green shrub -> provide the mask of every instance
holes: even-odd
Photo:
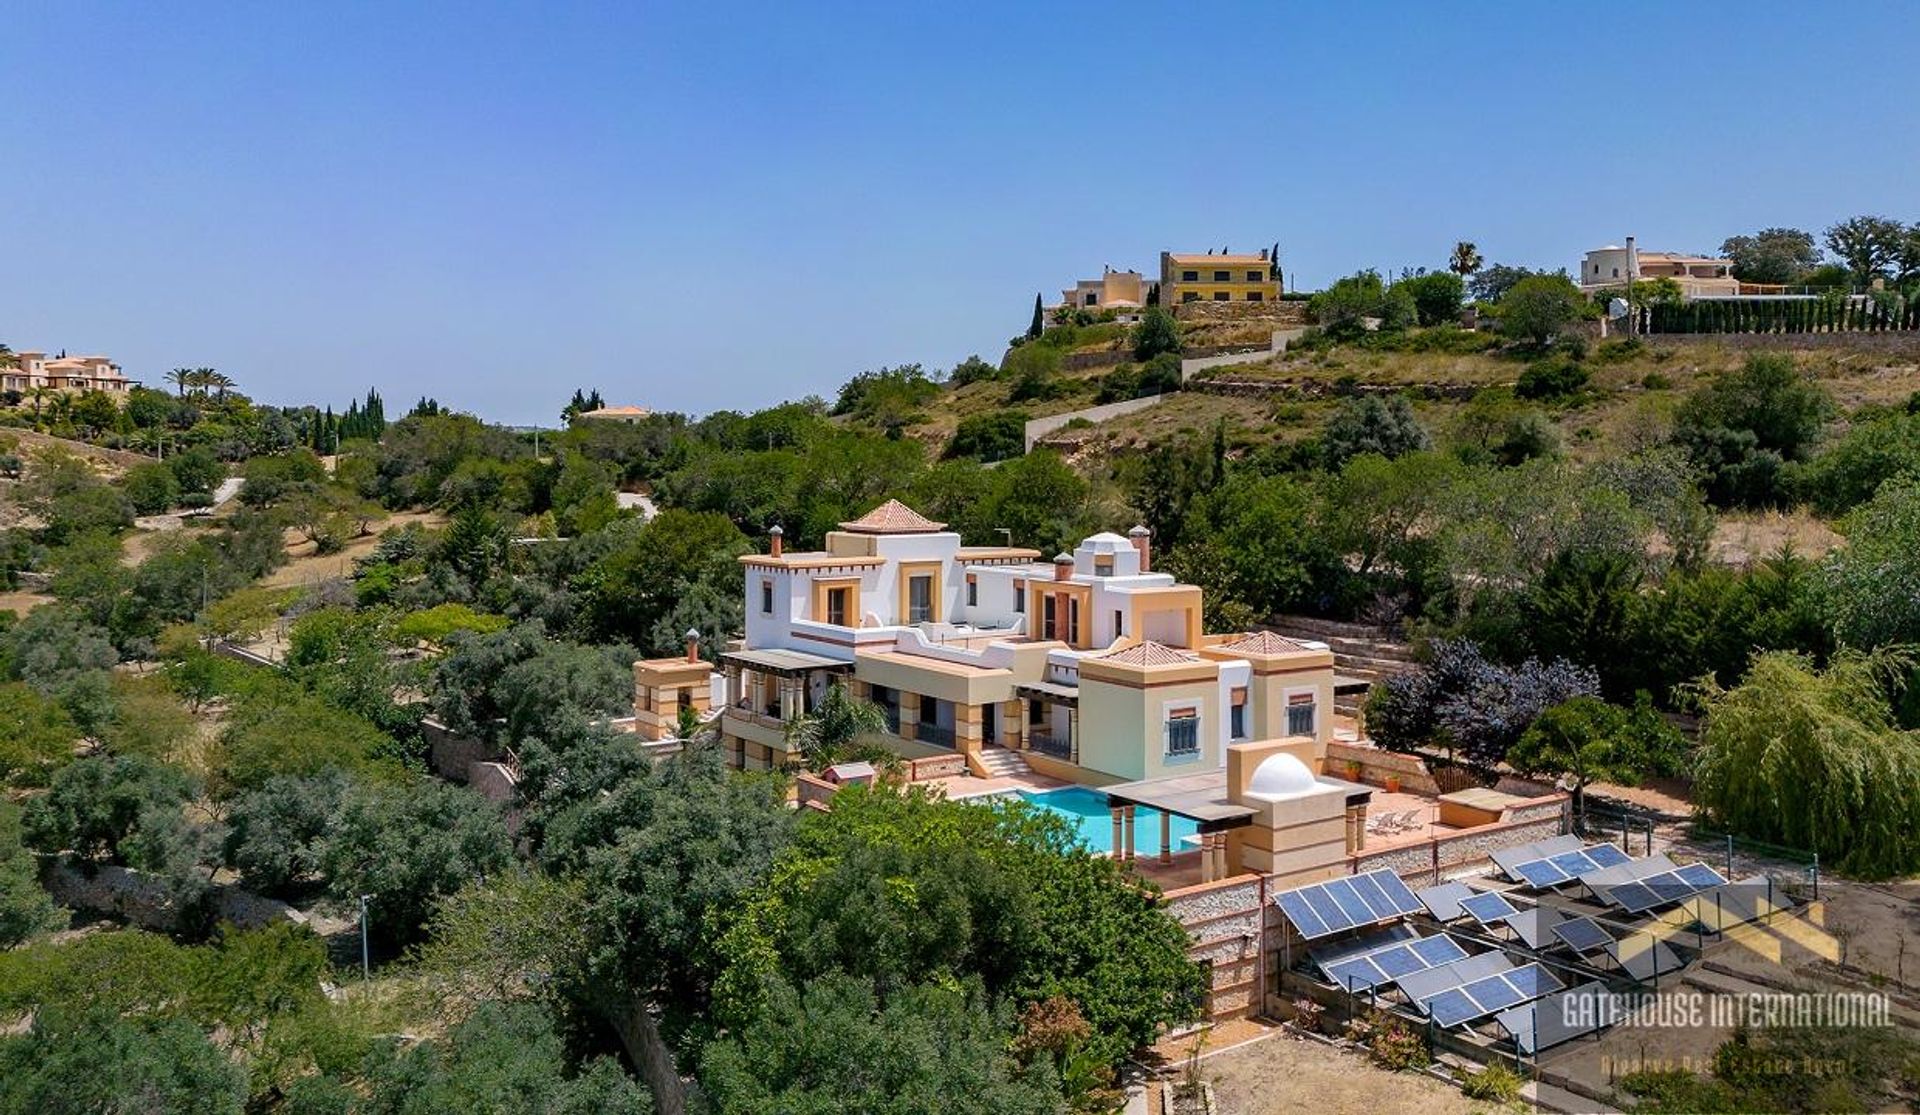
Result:
[[[1661,372],[1648,372],[1640,381],[1642,388],[1651,391],[1660,391],[1672,389],[1672,379]]]
[[[1625,337],[1623,338],[1611,338],[1602,342],[1595,348],[1594,357],[1599,362],[1623,362],[1639,355],[1645,351],[1646,345],[1638,337]]]
[[[948,458],[968,457],[984,462],[1000,460],[1019,455],[1025,448],[1025,425],[1031,416],[1026,411],[1009,409],[968,416],[959,423],[954,436],[943,455]]]
[[[1463,1092],[1468,1098],[1502,1104],[1518,1100],[1524,1080],[1503,1062],[1496,1061],[1484,1067],[1481,1071],[1467,1075],[1461,1085]]]
[[[1589,381],[1589,373],[1576,359],[1562,352],[1532,362],[1522,373],[1515,386],[1515,394],[1521,398],[1533,400],[1560,400],[1578,394]]]

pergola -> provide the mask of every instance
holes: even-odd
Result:
[[[1114,831],[1115,856],[1124,862],[1134,860],[1134,807],[1145,806],[1160,811],[1160,863],[1170,863],[1172,854],[1170,817],[1176,815],[1195,821],[1199,830],[1203,883],[1225,878],[1231,873],[1226,860],[1226,835],[1229,830],[1249,824],[1255,815],[1254,808],[1229,801],[1224,770],[1211,771],[1123,783],[1100,788],[1108,797]]]
[[[791,720],[805,713],[805,689],[808,676],[817,670],[840,675],[854,670],[851,662],[788,649],[729,650],[718,657],[726,680],[726,704],[734,706],[743,696],[741,685],[743,669],[766,679],[778,679],[781,720]]]

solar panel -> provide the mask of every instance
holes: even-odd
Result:
[[[1602,868],[1615,867],[1632,861],[1628,853],[1611,844],[1595,844],[1582,849],[1590,861]]]
[[[1569,834],[1493,851],[1488,854],[1502,872],[1511,878],[1517,878],[1514,873],[1519,864],[1543,860],[1565,852],[1579,849],[1583,843],[1578,836]]]
[[[1365,956],[1328,967],[1327,973],[1332,982],[1346,990],[1353,991],[1366,990],[1391,981]]]
[[[1675,873],[1678,877],[1698,890],[1724,885],[1728,881],[1710,866],[1703,863],[1695,863],[1682,866]]]
[[[1466,985],[1461,989],[1482,1008],[1481,1013],[1489,1013],[1508,1007],[1524,1000],[1525,996],[1505,979],[1499,976],[1494,976]]]
[[[1460,900],[1478,893],[1464,883],[1450,882],[1418,891],[1414,896],[1433,917],[1440,921],[1450,921],[1462,916]]]
[[[1374,879],[1368,875],[1362,874],[1348,880],[1357,894],[1379,920],[1391,919],[1400,913]]]
[[[1519,865],[1514,869],[1514,874],[1534,889],[1543,889],[1555,886],[1568,881],[1571,877],[1567,871],[1549,860],[1542,860]]]
[[[1326,893],[1346,915],[1350,922],[1355,925],[1367,924],[1379,919],[1359,896],[1348,879],[1334,879],[1321,885]]]
[[[1302,894],[1303,899],[1326,926],[1329,932],[1352,928],[1354,922],[1323,888],[1307,888]]]
[[[1639,980],[1645,980],[1659,974],[1679,970],[1684,964],[1676,953],[1665,945],[1643,934],[1623,942],[1617,941],[1607,946],[1606,950],[1630,975]]]
[[[1589,859],[1584,849],[1565,853],[1552,857],[1547,861],[1571,877],[1583,874],[1600,866]]]
[[[1367,873],[1360,877],[1373,879],[1386,895],[1397,911],[1402,914],[1411,914],[1419,911],[1423,906],[1397,874],[1390,870],[1384,869]]]
[[[1297,892],[1286,892],[1276,896],[1276,901],[1285,915],[1303,937],[1310,940],[1329,935],[1332,931],[1307,903],[1304,895]]]
[[[1389,979],[1396,979],[1401,976],[1432,966],[1431,962],[1420,955],[1410,946],[1400,945],[1370,955],[1369,959]]]
[[[1536,998],[1562,989],[1565,984],[1539,963],[1530,963],[1515,969],[1504,977],[1527,999]]]
[[[1640,912],[1659,904],[1659,898],[1651,889],[1640,883],[1634,882],[1612,887],[1606,891],[1606,897],[1609,902],[1622,907],[1630,912]]]
[[[1785,908],[1770,897],[1770,886],[1764,878],[1754,878],[1726,884],[1702,893],[1689,900],[1686,912],[1706,930],[1717,933],[1761,918]]]
[[[1467,913],[1483,924],[1490,924],[1516,912],[1515,907],[1503,896],[1497,893],[1487,892],[1461,900],[1461,906]]]
[[[1552,933],[1578,952],[1585,952],[1600,948],[1614,939],[1605,928],[1590,918],[1580,917],[1563,922],[1552,927]]]
[[[1442,935],[1427,938],[1407,946],[1429,966],[1434,967],[1455,962],[1466,958],[1466,954],[1460,946],[1449,937]]]
[[[1616,1023],[1625,1014],[1620,1001],[1597,980],[1496,1014],[1495,1020],[1512,1038],[1520,1053],[1531,1055]]]
[[[1423,1005],[1434,1022],[1444,1028],[1461,1024],[1485,1012],[1459,988],[1451,988],[1427,1000]]]
[[[1563,915],[1551,909],[1542,907],[1518,911],[1503,920],[1529,948],[1537,950],[1551,943],[1551,929],[1563,919]]]

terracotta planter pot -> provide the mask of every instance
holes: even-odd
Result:
[[[1400,777],[1396,774],[1390,774],[1385,777],[1385,788],[1388,793],[1399,793],[1401,786],[1401,782]]]

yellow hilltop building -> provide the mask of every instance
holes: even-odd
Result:
[[[1279,285],[1273,274],[1272,262],[1263,251],[1255,254],[1198,254],[1165,252],[1161,253],[1160,300],[1162,305],[1173,306],[1191,302],[1274,302],[1279,296]]]

